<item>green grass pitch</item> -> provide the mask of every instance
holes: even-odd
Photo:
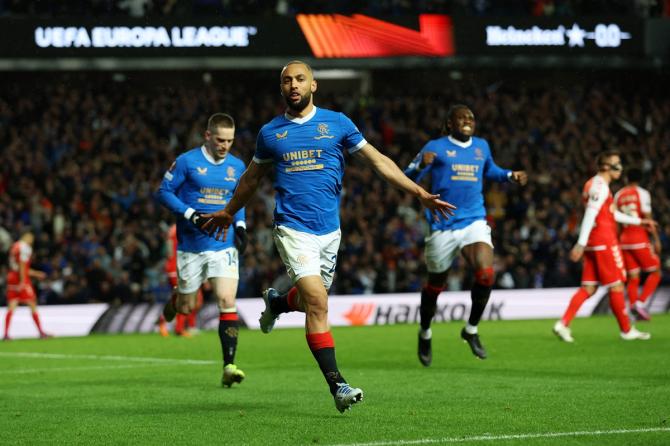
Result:
[[[653,333],[651,341],[626,342],[619,339],[615,320],[610,316],[575,320],[572,326],[576,344],[560,343],[551,332],[553,320],[483,322],[479,329],[490,358],[477,361],[459,337],[460,323],[433,325],[434,362],[431,368],[421,367],[416,356],[416,325],[334,328],[339,367],[350,383],[365,390],[365,400],[344,414],[338,414],[323,378],[306,345],[303,330],[277,330],[269,335],[242,329],[236,364],[248,374],[245,382],[230,389],[221,388],[221,354],[216,332],[205,332],[191,339],[150,335],[109,335],[43,340],[19,340],[0,344],[0,444],[129,445],[349,445],[360,444],[369,446],[442,444],[491,445],[669,445],[670,437],[670,315],[655,315],[652,322],[638,326]]]

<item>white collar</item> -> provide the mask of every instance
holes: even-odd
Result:
[[[456,139],[454,138],[450,135],[448,135],[448,137],[449,141],[458,146],[463,148],[467,148],[471,146],[472,142],[472,138],[468,138],[468,140],[464,142]]]
[[[305,116],[303,117],[295,117],[285,112],[284,117],[288,120],[296,124],[302,124],[307,122],[313,118],[317,110],[317,106],[313,106],[313,108],[311,112]]]
[[[215,165],[217,165],[222,164],[225,160],[227,156],[217,161],[210,155],[206,148],[204,144],[201,147],[201,151],[206,160]]]

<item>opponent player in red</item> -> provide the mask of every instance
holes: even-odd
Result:
[[[587,181],[583,189],[583,198],[586,206],[578,240],[570,253],[570,260],[577,262],[584,256],[581,287],[573,296],[563,317],[554,326],[553,331],[564,342],[574,342],[569,325],[584,301],[594,294],[599,284],[609,288],[609,297],[610,307],[619,324],[621,338],[625,340],[647,340],[652,336],[648,333],[639,331],[631,324],[626,312],[624,297],[624,285],[626,278],[622,256],[618,243],[616,222],[632,225],[643,225],[650,227],[656,225],[653,220],[626,215],[616,210],[609,185],[612,181],[620,178],[623,169],[619,153],[613,151],[609,151],[597,156],[598,173]]]
[[[623,225],[619,239],[628,278],[627,289],[631,313],[639,320],[650,320],[650,316],[645,306],[645,302],[655,291],[661,281],[660,260],[661,245],[657,230],[653,226],[649,229],[634,225]],[[621,189],[615,196],[615,202],[618,210],[625,214],[640,218],[652,219],[652,210],[650,193],[639,185],[643,173],[638,169],[630,169],[627,173],[628,185]],[[640,283],[640,270],[648,274],[643,284],[642,293],[638,294]],[[650,240],[650,233],[653,240],[653,246]]]
[[[37,309],[37,303],[36,294],[30,279],[32,277],[41,280],[46,279],[46,273],[31,269],[30,265],[33,251],[34,237],[33,233],[28,231],[22,234],[19,240],[14,243],[10,249],[9,256],[9,271],[7,277],[7,297],[8,307],[5,319],[5,328],[4,341],[10,340],[9,331],[11,321],[14,311],[19,304],[25,304],[29,306],[31,310],[33,319],[38,330],[40,338],[48,338],[52,336],[43,331]]]
[[[166,260],[165,269],[168,279],[170,285],[173,290],[177,287],[177,240],[176,224],[173,224],[168,230],[166,245],[169,256]],[[175,333],[177,336],[190,337],[192,332],[188,329],[194,329],[196,326],[197,313],[203,304],[203,294],[201,288],[197,294],[196,308],[187,315],[177,313],[175,320]],[[158,324],[161,336],[168,337],[169,333],[167,322],[161,313]]]

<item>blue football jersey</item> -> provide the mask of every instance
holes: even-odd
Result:
[[[466,144],[449,136],[445,136],[428,142],[422,149],[405,171],[406,175],[418,182],[426,174],[431,173],[431,189],[433,194],[439,194],[442,199],[456,206],[455,215],[446,220],[440,216],[439,220],[435,221],[431,213],[426,211],[426,217],[431,225],[431,230],[461,229],[478,220],[483,220],[486,216],[483,193],[483,179],[501,182],[509,181],[510,170],[500,168],[493,160],[487,140],[473,136]],[[418,169],[424,152],[432,152],[437,154],[432,163],[422,170]]]
[[[158,200],[177,216],[178,251],[191,252],[218,251],[233,246],[234,237],[229,234],[226,241],[218,241],[201,231],[183,216],[189,207],[201,213],[207,213],[217,211],[227,204],[238,184],[239,179],[246,168],[244,163],[229,152],[225,158],[216,162],[209,154],[204,146],[187,151],[180,155],[165,174],[157,194]],[[244,222],[245,216],[244,207],[234,215],[235,225],[239,222]]]
[[[274,163],[275,179],[274,186],[276,190],[274,220],[276,225],[284,225],[296,230],[318,235],[326,234],[336,230],[340,227],[339,217],[340,195],[345,162],[344,151],[352,153],[365,146],[367,142],[351,120],[341,113],[315,107],[310,114],[302,118],[295,118],[288,115],[280,115],[262,127],[258,135],[256,149],[253,161],[260,164]]]

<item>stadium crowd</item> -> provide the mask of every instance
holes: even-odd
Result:
[[[229,0],[92,0],[42,1],[0,0],[0,15],[42,17],[56,16],[91,15],[148,17],[196,15],[244,16],[290,16],[300,13],[336,13],[345,14],[360,13],[383,16],[425,13],[438,13],[458,15],[519,16],[621,15],[634,15],[644,17],[652,17],[670,14],[670,3],[666,0],[531,0],[512,2],[504,0],[298,0],[249,0],[244,2]]]
[[[63,303],[164,300],[169,292],[164,271],[166,229],[175,218],[154,201],[154,193],[165,171],[178,153],[201,144],[207,116],[216,111],[230,112],[236,120],[236,137],[233,152],[247,163],[251,159],[259,126],[284,110],[276,86],[276,73],[216,72],[213,83],[186,82],[139,73],[112,81],[111,74],[57,74],[18,76],[3,86],[0,109],[0,281],[5,281],[9,245],[28,227],[36,233],[34,268],[47,272],[48,279],[39,283],[40,303]],[[494,236],[497,288],[577,286],[580,268],[566,257],[576,238],[582,209],[581,186],[596,171],[592,161],[602,148],[619,148],[627,165],[638,165],[644,172],[643,186],[651,191],[655,216],[661,224],[664,280],[670,278],[670,158],[665,155],[670,147],[670,96],[654,89],[654,80],[631,82],[598,75],[584,82],[555,82],[556,77],[527,84],[512,77],[494,83],[478,80],[445,81],[445,72],[374,72],[374,95],[320,93],[316,105],[345,111],[368,139],[404,168],[429,138],[439,136],[448,106],[455,101],[468,104],[476,114],[478,135],[489,140],[496,162],[504,167],[527,170],[531,179],[525,188],[490,183],[485,195]],[[416,200],[387,186],[369,170],[351,161],[345,175],[342,203],[342,239],[333,294],[418,291],[425,273],[422,251],[426,223]],[[268,285],[286,289],[288,278],[273,245],[271,231],[274,202],[272,184],[266,180],[246,211],[250,241],[241,269],[239,297],[258,296]],[[448,289],[460,290],[469,283],[462,261],[457,260],[449,275]],[[408,82],[417,88],[402,88]]]

